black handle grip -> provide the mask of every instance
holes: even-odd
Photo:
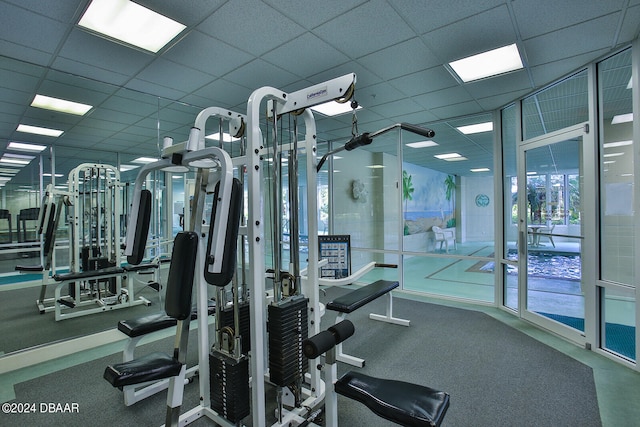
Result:
[[[363,133],[363,134],[356,136],[352,138],[345,144],[344,148],[348,151],[355,149],[362,146],[371,144],[373,140],[369,135],[369,133]]]
[[[407,123],[401,123],[400,125],[401,129],[403,129],[423,136],[429,138],[431,138],[435,136],[435,132],[431,129],[425,128],[411,124]]]

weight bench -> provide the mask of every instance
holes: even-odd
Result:
[[[346,319],[348,314],[376,299],[386,294],[388,297],[388,301],[385,315],[370,313],[370,319],[406,326],[410,326],[410,321],[393,317],[393,301],[391,291],[399,286],[399,282],[395,281],[381,280],[377,281],[354,290],[326,304],[326,309],[339,312],[335,322],[336,324]],[[337,350],[337,360],[354,366],[361,367],[365,366],[365,360],[349,355],[343,353],[342,344],[338,343],[336,348]]]
[[[364,404],[378,416],[404,426],[421,427],[439,427],[449,406],[449,394],[421,385],[401,381],[377,378],[351,371],[337,379],[336,354],[336,347],[355,333],[354,326],[349,320],[345,320],[303,341],[303,350],[306,357],[311,360],[325,354],[325,362],[329,368],[325,369],[326,393],[325,399],[326,417],[326,427],[338,426],[337,401],[337,394],[356,400]],[[318,364],[318,369],[323,368]]]
[[[144,386],[158,381],[168,379],[167,412],[166,425],[176,425],[182,403],[183,389],[186,377],[186,355],[189,331],[189,326],[192,314],[192,294],[198,243],[198,234],[194,232],[179,232],[174,241],[173,254],[168,276],[165,303],[165,309],[167,316],[176,321],[176,332],[173,353],[169,355],[161,352],[156,352],[125,362],[108,366],[104,372],[103,377],[115,387],[123,389],[128,386]],[[136,329],[137,333],[141,333],[145,330],[149,330],[149,325]],[[155,325],[166,325],[160,317]]]

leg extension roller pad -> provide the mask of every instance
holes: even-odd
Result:
[[[347,373],[335,383],[335,389],[337,393],[365,404],[368,408],[381,417],[395,422],[405,426],[426,427],[439,427],[449,406],[449,394],[423,386],[400,381],[374,378],[360,373],[351,371]]]

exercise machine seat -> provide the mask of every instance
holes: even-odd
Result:
[[[132,319],[122,320],[118,323],[118,330],[130,337],[133,338],[164,329],[177,325],[177,320],[169,316],[164,312],[160,312]],[[208,315],[211,315],[215,313],[215,301],[209,299],[208,304]],[[191,320],[197,320],[197,309],[193,306],[191,314]]]
[[[174,326],[177,324],[177,320],[169,316],[164,312],[162,312],[135,318],[136,319],[123,320],[118,323],[118,330],[132,338],[144,335],[153,332]]]
[[[122,387],[177,376],[182,368],[182,364],[174,358],[165,353],[159,352],[154,352],[128,362],[124,362],[119,364],[109,365],[105,371],[103,377],[115,387]]]
[[[116,266],[112,267],[108,267],[100,269],[83,271],[79,272],[75,272],[62,274],[56,274],[51,277],[56,281],[60,282],[73,280],[98,278],[102,276],[107,276],[123,274],[126,271],[121,267]]]
[[[439,427],[449,406],[449,395],[444,392],[435,390],[428,387],[396,380],[381,379],[368,376],[358,372],[349,371],[335,383],[335,389],[337,393],[365,404],[368,408],[381,417],[405,426],[426,427]]]
[[[396,288],[399,286],[399,282],[395,281],[379,280],[357,289],[330,302],[326,306],[327,309],[344,313],[349,313],[363,306]]]

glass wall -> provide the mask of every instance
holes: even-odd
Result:
[[[513,310],[518,310],[518,269],[517,265],[518,255],[518,214],[517,191],[517,146],[516,123],[516,105],[511,105],[501,110],[501,130],[503,181],[503,185],[504,251],[501,261],[503,282],[503,305]]]
[[[351,236],[352,258],[352,272],[371,262],[385,263],[399,268],[377,268],[362,280],[384,279],[397,281],[401,276],[406,290],[489,303],[494,301],[494,237],[493,221],[495,204],[493,190],[493,134],[491,126],[478,133],[464,133],[466,125],[491,122],[490,114],[462,119],[424,125],[435,130],[435,137],[429,139],[406,130],[394,130],[375,138],[371,145],[357,150],[341,152],[332,160],[331,189],[332,234],[347,234]],[[456,146],[459,157],[454,160],[440,159],[449,146]]]
[[[598,63],[598,86],[600,105],[600,194],[601,198],[600,213],[600,261],[601,335],[601,348],[635,361],[636,336],[635,327],[636,312],[635,307],[636,268],[635,261],[638,248],[634,207],[634,155],[637,144],[633,139],[632,66],[632,53],[630,48]]]

